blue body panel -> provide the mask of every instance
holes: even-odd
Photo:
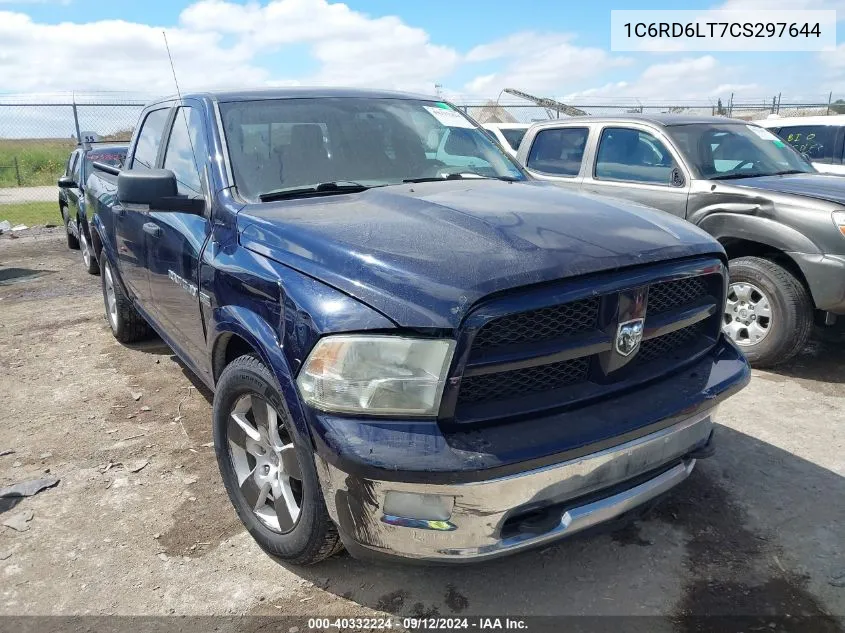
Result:
[[[597,405],[492,426],[485,430],[451,429],[440,421],[378,420],[337,417],[315,412],[302,404],[294,379],[317,339],[330,333],[400,331],[428,336],[455,337],[491,296],[499,300],[518,288],[552,286],[561,297],[574,288],[583,290],[593,275],[623,271],[634,277],[643,265],[672,267],[680,261],[704,257],[726,261],[719,243],[689,223],[633,204],[569,194],[551,185],[480,180],[392,186],[356,194],[251,205],[238,198],[227,164],[227,152],[216,117],[215,100],[237,100],[238,94],[220,95],[199,95],[160,102],[154,108],[190,105],[203,112],[207,153],[196,160],[207,179],[206,215],[124,209],[116,198],[116,177],[97,172],[89,179],[88,202],[102,251],[144,317],[204,383],[214,390],[227,344],[234,335],[246,342],[274,372],[297,433],[311,440],[320,455],[352,472],[378,471],[378,478],[468,480],[561,458],[598,443],[648,432],[725,398],[748,382],[749,370],[741,354],[723,338],[683,374],[637,387],[650,395],[630,399],[623,390]],[[316,96],[293,89],[266,98]],[[134,259],[144,262],[131,271],[125,265]]]

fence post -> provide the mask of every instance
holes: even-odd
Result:
[[[72,106],[75,128],[76,132],[77,142],[81,144],[81,136],[78,115],[76,102],[75,104],[75,97]]]
[[[832,98],[832,90],[829,94],[829,98],[827,108],[827,110],[826,114],[829,115],[830,113],[830,109]]]
[[[15,168],[17,185],[20,186],[22,185],[19,166],[18,159],[16,155],[14,158],[14,164]]]

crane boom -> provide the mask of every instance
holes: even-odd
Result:
[[[554,118],[551,111],[564,113],[569,116],[586,116],[588,113],[578,108],[564,104],[553,99],[534,96],[516,89],[509,88],[505,88],[504,92],[530,101],[546,109],[551,119]]]

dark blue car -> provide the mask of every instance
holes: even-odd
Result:
[[[69,157],[65,173],[58,179],[60,212],[67,236],[68,248],[81,250],[85,267],[90,274],[99,274],[98,264],[90,245],[90,231],[87,219],[85,203],[85,183],[92,170],[93,163],[97,162],[117,168],[121,167],[126,157],[127,145],[109,144],[99,144],[94,147],[87,143],[73,151]]]
[[[123,170],[103,166],[88,182],[93,248],[100,264],[107,319],[117,339],[128,343],[156,331],[215,393],[211,423],[222,479],[241,520],[265,551],[294,563],[315,563],[345,546],[354,554],[459,562],[483,559],[537,546],[625,514],[686,479],[698,458],[710,455],[715,406],[748,383],[749,369],[740,351],[720,333],[727,278],[725,252],[713,238],[685,221],[630,203],[571,194],[531,179],[475,123],[447,103],[421,96],[371,91],[292,89],[192,95],[158,102],[144,109]],[[447,134],[448,151],[437,151]]]

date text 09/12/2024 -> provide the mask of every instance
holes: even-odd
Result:
[[[528,624],[524,619],[507,617],[494,617],[487,616],[474,618],[462,617],[411,617],[395,618],[389,617],[377,618],[309,618],[308,623],[308,630],[329,630],[333,629],[346,630],[358,629],[367,631],[396,629],[412,631],[457,630],[474,630],[483,631],[506,630],[515,630],[528,631]]]

